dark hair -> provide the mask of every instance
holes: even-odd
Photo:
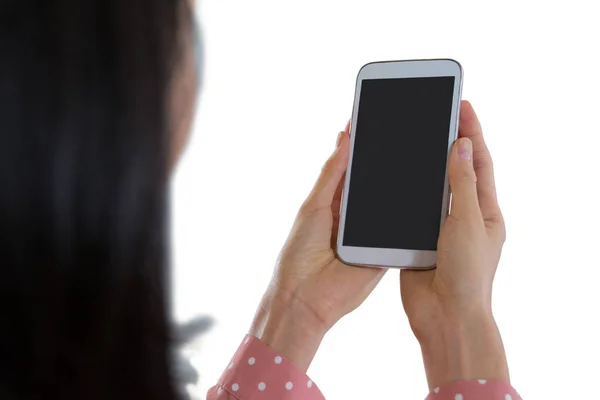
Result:
[[[167,207],[170,140],[169,93],[174,68],[182,55],[181,35],[191,13],[185,0],[2,0],[0,7],[0,271],[0,399],[177,399],[172,367],[168,267],[168,222]]]

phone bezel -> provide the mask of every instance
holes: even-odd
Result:
[[[448,155],[458,135],[458,125],[462,90],[463,72],[462,66],[456,61],[451,59],[430,59],[424,60],[386,61],[372,62],[365,65],[360,69],[356,81],[354,103],[350,131],[350,153],[342,197],[336,249],[339,258],[344,262],[351,265],[395,268],[428,269],[435,267],[437,251],[343,246],[343,239],[346,215],[347,200],[350,188],[351,170],[354,148],[355,130],[363,79],[378,79],[451,76],[455,77],[455,83],[453,97],[451,118],[448,139]],[[446,168],[440,228],[448,214],[450,194],[448,179],[448,162]]]

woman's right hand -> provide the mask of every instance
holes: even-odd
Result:
[[[443,225],[438,244],[436,269],[429,271],[403,270],[401,274],[401,291],[403,304],[413,330],[421,345],[430,389],[453,381],[481,379],[509,381],[509,376],[504,349],[491,309],[492,285],[505,237],[503,217],[497,202],[492,163],[490,155],[483,138],[480,124],[470,103],[462,102],[459,125],[459,139],[454,145],[450,155],[449,176],[452,198],[451,212]]]

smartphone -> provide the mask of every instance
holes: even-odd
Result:
[[[342,261],[351,265],[400,268],[427,269],[435,267],[438,239],[441,226],[448,213],[450,196],[447,174],[447,168],[450,149],[457,137],[462,85],[462,67],[457,61],[445,59],[374,62],[364,65],[358,73],[350,133],[351,137],[350,154],[342,198],[337,243],[337,254]]]

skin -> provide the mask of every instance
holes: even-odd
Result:
[[[497,201],[492,161],[483,137],[480,123],[470,103],[462,101],[459,128],[459,139],[451,152],[449,174],[453,198],[451,211],[442,228],[438,245],[437,269],[428,271],[402,271],[400,284],[403,305],[413,331],[421,346],[428,382],[431,389],[453,381],[477,379],[509,381],[507,362],[501,338],[491,308],[492,285],[505,237],[504,222]],[[358,307],[372,291],[384,275],[385,269],[347,266],[336,257],[335,246],[343,181],[349,157],[349,124],[338,136],[335,150],[325,164],[315,185],[300,209],[288,238],[280,254],[270,283],[257,310],[249,332],[303,370],[307,370],[325,334],[338,320]],[[172,85],[172,116],[173,126],[172,165],[176,164],[186,147],[194,115],[197,81],[192,36],[184,35],[184,55]]]
[[[453,381],[479,379],[509,381],[507,362],[501,338],[492,313],[492,286],[505,238],[505,226],[497,200],[492,161],[483,137],[481,126],[470,103],[462,102],[459,132],[460,139],[454,147],[451,155],[449,178],[453,196],[451,211],[443,226],[438,245],[437,269],[429,271],[401,271],[401,291],[403,304],[413,331],[421,345],[430,389]]]
[[[335,256],[334,245],[336,239],[343,180],[349,155],[349,125],[339,135],[335,151],[325,164],[313,189],[299,211],[289,237],[281,252],[271,282],[259,307],[250,331],[255,336],[306,371],[324,335],[339,319],[359,306],[373,290],[385,273],[385,269],[350,267],[344,264]]]
[[[483,138],[478,120],[470,104],[462,102],[459,139],[453,148],[449,171],[453,200],[451,213],[444,224],[439,240],[437,269],[429,271],[401,271],[401,286],[402,300],[412,328],[421,345],[429,384],[431,388],[456,380],[484,379],[509,381],[507,364],[502,342],[491,311],[492,284],[504,240],[504,223],[497,203],[491,159]],[[339,319],[359,306],[379,282],[385,271],[377,268],[362,268],[347,266],[337,259],[334,250],[342,183],[349,155],[348,127],[339,136],[337,149],[326,163],[312,191],[301,208],[281,254],[270,284],[257,311],[250,333],[285,356],[303,370],[307,370],[325,334]]]

